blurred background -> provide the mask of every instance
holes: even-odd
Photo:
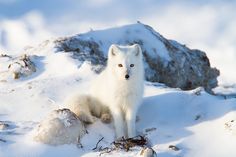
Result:
[[[47,39],[54,37],[67,36],[98,29],[105,29],[111,27],[121,26],[127,24],[135,23],[139,21],[152,27],[166,38],[175,40],[193,49],[199,49],[205,51],[210,59],[211,65],[220,69],[221,75],[219,78],[220,83],[229,84],[236,84],[236,14],[235,10],[236,6],[236,1],[232,0],[197,0],[193,1],[185,0],[162,0],[129,0],[131,1],[123,0],[0,0],[0,52],[9,53],[18,53],[22,51],[25,46],[34,46]]]

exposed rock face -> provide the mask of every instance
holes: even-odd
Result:
[[[96,72],[100,72],[106,64],[107,56],[107,52],[110,45],[114,43],[117,44],[128,45],[136,43],[141,45],[143,51],[145,66],[145,76],[147,81],[164,83],[171,87],[177,87],[186,90],[195,88],[199,86],[203,86],[208,91],[217,86],[217,76],[219,76],[219,71],[215,68],[211,68],[209,60],[205,53],[199,50],[193,50],[188,48],[184,45],[172,40],[168,40],[156,32],[149,26],[140,23],[136,24],[121,27],[98,31],[92,31],[87,33],[65,38],[60,38],[54,41],[55,46],[57,50],[56,51],[72,52],[74,57],[82,61],[87,61],[91,63]]]

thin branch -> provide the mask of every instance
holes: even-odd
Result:
[[[108,147],[102,148],[102,146],[97,150],[100,152],[99,156],[103,155],[104,154],[109,153],[115,150],[122,150],[129,151],[130,149],[131,148],[137,146],[142,147],[146,147],[148,143],[147,139],[143,136],[136,136],[132,138],[128,138],[126,139],[123,137],[120,139],[112,142],[110,146],[111,147]],[[98,146],[98,143],[102,140],[99,140],[96,146],[93,150],[96,150]]]
[[[0,142],[2,142],[6,143],[6,140],[0,139]]]
[[[97,143],[95,147],[96,148],[91,149],[93,150],[96,150],[98,148],[98,144],[105,138],[103,136]]]

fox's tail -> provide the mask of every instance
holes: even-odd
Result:
[[[111,121],[111,115],[109,109],[101,104],[100,102],[91,96],[89,95],[75,95],[68,98],[65,103],[66,107],[76,114],[82,122],[87,123],[89,124],[94,122],[94,120],[95,120],[93,116],[94,116],[101,119],[103,122],[108,123]]]

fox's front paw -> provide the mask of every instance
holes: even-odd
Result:
[[[101,121],[104,123],[110,123],[112,119],[112,118],[111,114],[107,113],[105,113],[101,115]]]

